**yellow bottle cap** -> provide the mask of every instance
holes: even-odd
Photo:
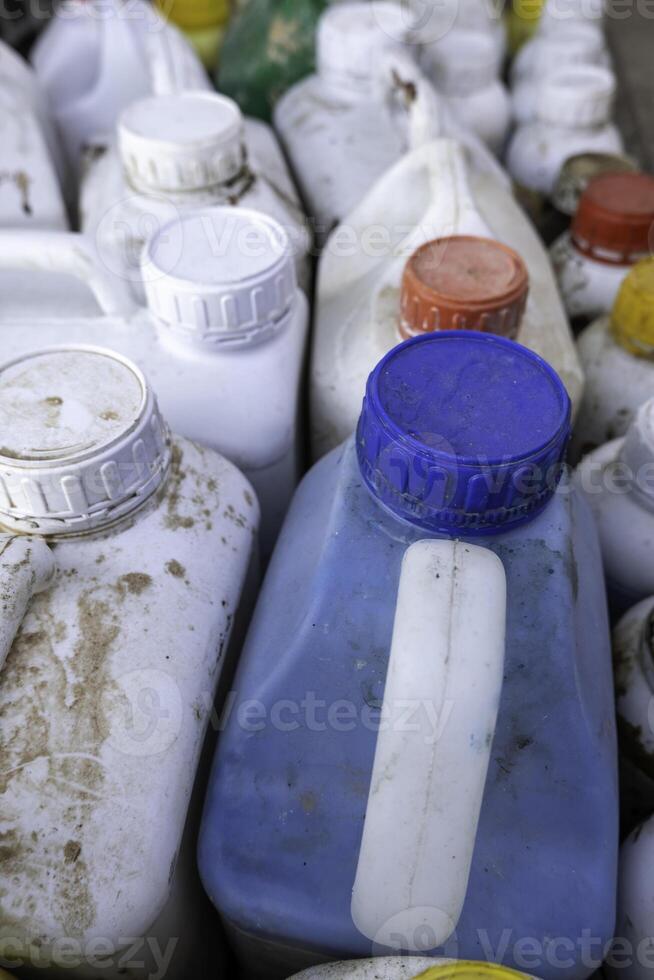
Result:
[[[510,52],[514,53],[534,34],[539,22],[544,4],[544,0],[513,0],[507,15],[507,27]]]
[[[611,320],[613,334],[617,341],[630,352],[640,356],[651,356],[654,351],[654,257],[641,260],[634,265],[624,280],[614,304]]]
[[[186,29],[199,29],[213,27],[226,24],[230,14],[230,5],[229,0],[156,0],[156,5],[165,17],[180,27]]]
[[[413,980],[524,980],[527,975],[498,964],[472,961],[457,961],[450,964],[431,967]]]

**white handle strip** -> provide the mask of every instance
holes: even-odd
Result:
[[[411,951],[427,951],[442,945],[455,929],[463,909],[502,686],[505,642],[506,580],[503,565],[492,551],[461,542],[426,540],[412,545],[406,552],[402,567],[384,701],[352,901],[352,919],[361,933],[380,946]]]
[[[110,315],[127,315],[134,310],[135,304],[130,295],[128,285],[105,269],[87,237],[77,233],[37,231],[1,230],[0,235],[0,269],[51,272],[73,276],[87,285],[95,297],[103,313]]]

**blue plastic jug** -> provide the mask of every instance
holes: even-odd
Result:
[[[207,799],[199,849],[201,874],[245,968],[260,977],[283,977],[322,960],[408,952],[496,961],[551,980],[584,978],[592,973],[613,933],[618,839],[616,753],[609,631],[598,541],[588,507],[561,471],[570,430],[570,403],[561,381],[549,365],[521,345],[487,334],[453,331],[418,337],[390,351],[369,378],[357,435],[316,464],[298,489],[267,575],[228,705]],[[406,623],[406,564],[415,547],[460,540],[459,554],[484,551],[489,563],[470,609],[471,650],[480,661],[454,706],[456,714],[469,696],[486,697],[485,656],[496,639],[497,570],[506,578],[504,672],[499,675],[497,725],[477,731],[477,711],[471,711],[466,745],[446,721],[439,737],[456,741],[461,765],[439,784],[436,763],[424,771],[421,745],[414,759],[380,769],[390,736],[383,726],[388,688],[419,634]],[[459,833],[455,802],[487,751],[478,818],[460,822],[474,833],[469,868],[453,846],[451,861],[463,869],[464,892],[450,932],[432,928],[426,895],[447,885],[450,839],[425,844],[446,812],[453,836]],[[381,794],[394,795],[387,816],[395,832],[372,839]],[[431,670],[430,632],[423,632],[424,655],[412,665],[418,672]],[[423,785],[432,787],[428,821],[412,795]],[[376,930],[366,924],[390,909],[398,912]],[[430,625],[434,637],[444,624],[436,617]]]

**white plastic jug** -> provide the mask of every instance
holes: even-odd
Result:
[[[523,259],[529,272],[530,290],[527,308],[517,339],[540,354],[558,370],[575,402],[581,395],[583,375],[546,253],[537,235],[507,189],[488,174],[475,173],[467,163],[463,148],[453,140],[436,140],[407,155],[373,186],[369,194],[328,240],[320,260],[316,298],[315,331],[311,370],[311,427],[314,458],[320,457],[347,437],[356,426],[368,374],[383,355],[400,341],[400,289],[405,265],[414,250],[427,241],[453,235],[475,235],[494,238],[512,247]]]
[[[52,131],[44,128],[47,120],[35,81],[29,68],[8,46],[0,41],[0,143],[2,147],[0,162],[0,227],[67,229],[68,222],[58,176],[51,154],[51,149],[57,149]]]
[[[294,975],[290,980],[519,980],[525,980],[527,975],[494,963],[461,961],[439,957],[423,957],[417,956],[387,957],[381,956],[376,958],[345,961],[315,966]]]
[[[578,153],[591,152],[622,153],[623,148],[622,139],[612,120],[612,113],[615,90],[615,77],[610,70],[594,65],[581,64],[562,68],[545,77],[539,87],[535,116],[533,120],[518,127],[508,147],[506,160],[508,169],[515,182],[525,189],[548,197],[552,194],[558,175],[565,160]]]
[[[21,356],[0,368],[0,515],[3,586],[10,562],[33,567],[34,584],[28,591],[22,570],[3,595],[22,612],[3,627],[2,646],[11,645],[0,673],[0,702],[3,720],[0,747],[3,860],[0,872],[0,951],[45,975],[57,975],[56,965],[74,977],[150,977],[167,960],[167,977],[203,976],[223,960],[220,938],[202,930],[205,906],[194,865],[193,827],[187,818],[213,698],[252,556],[259,511],[251,486],[232,464],[214,453],[169,433],[149,384],[134,364],[101,348],[64,346]]]
[[[654,673],[651,660],[654,652],[654,597],[649,597],[631,608],[619,621],[613,632],[613,651],[616,697],[616,708],[620,749],[620,797],[623,827],[628,830],[650,816],[654,808]]]
[[[577,65],[598,65],[610,69],[610,59],[602,34],[590,24],[581,22],[574,24],[561,33],[540,33],[526,43],[518,52],[511,66],[511,99],[513,115],[518,124],[523,124],[532,121],[537,115],[539,93],[545,79],[565,68]]]
[[[654,178],[646,173],[605,173],[593,179],[581,197],[572,225],[552,245],[550,254],[569,317],[586,323],[590,319],[610,312],[621,285],[634,264],[650,254],[654,221]]]
[[[593,511],[598,528],[608,589],[615,609],[623,611],[646,597],[654,594],[654,399],[649,399],[637,412],[624,437],[612,440],[587,455],[577,467],[576,481],[584,492]]]
[[[34,47],[31,58],[39,81],[48,98],[72,167],[78,169],[83,150],[103,143],[114,130],[119,113],[134,100],[151,92],[162,93],[190,88],[210,89],[209,80],[197,56],[178,30],[171,25],[145,0],[64,0]]]
[[[497,155],[503,152],[511,121],[511,111],[509,95],[498,73],[497,51],[490,34],[476,31],[454,30],[440,42],[426,47],[422,60],[425,71],[442,97],[453,118],[473,132]]]
[[[654,816],[650,818],[632,832],[622,846],[620,860],[616,933],[616,943],[612,955],[602,969],[610,980],[622,977],[626,980],[650,980],[654,972],[654,964],[652,960],[652,943],[654,936],[654,900],[651,884],[654,871]]]
[[[216,93],[189,92],[145,98],[130,105],[119,117],[116,146],[90,162],[82,183],[80,209],[81,228],[95,238],[102,261],[117,275],[129,281],[139,301],[144,297],[139,259],[145,242],[167,222],[196,209],[228,204],[254,209],[275,218],[286,230],[295,254],[300,284],[308,291],[311,275],[309,257],[311,239],[299,200],[274,134],[267,125],[257,120],[244,120],[235,102]]]
[[[432,45],[442,47],[451,44],[454,48],[459,45],[458,32],[472,32],[484,34],[492,44],[494,53],[495,62],[499,71],[505,57],[507,48],[507,40],[503,14],[503,4],[497,0],[442,0],[438,2],[419,0],[409,0],[408,8],[413,14],[412,28],[417,34],[427,59],[430,60],[430,49]]]
[[[639,407],[651,397],[654,390],[654,259],[644,259],[633,268],[624,281],[611,314],[600,317],[581,333],[577,341],[580,358],[586,375],[586,384],[570,450],[570,457],[574,462],[584,454],[625,433]]]
[[[176,431],[225,455],[242,469],[254,485],[262,506],[262,551],[270,552],[301,471],[299,411],[299,396],[308,320],[308,303],[297,285],[288,239],[280,225],[265,216],[244,209],[221,208],[195,212],[165,226],[153,237],[143,258],[148,309],[130,308],[117,280],[106,272],[82,235],[23,236],[19,233],[0,235],[0,267],[40,268],[47,259],[50,268],[73,273],[92,290],[103,312],[93,315],[57,317],[56,312],[41,310],[38,316],[0,318],[4,355],[19,353],[39,345],[65,342],[102,344],[123,353],[146,370],[166,415]]]
[[[458,138],[470,148],[477,167],[491,171],[501,180],[503,171],[479,138],[453,117],[415,61],[420,36],[411,29],[406,10],[391,2],[337,4],[326,11],[320,19],[317,37],[317,72],[295,85],[276,103],[274,122],[287,153],[319,242],[324,242],[334,226],[356,207],[376,181],[409,150],[435,137],[449,135]]]

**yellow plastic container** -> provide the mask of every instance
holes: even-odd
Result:
[[[651,356],[654,345],[654,258],[649,257],[635,264],[623,282],[613,308],[611,322],[613,334],[618,342],[633,354],[644,356]]]
[[[192,32],[208,28],[224,27],[229,19],[230,13],[230,5],[229,0],[156,0],[156,4],[160,11],[171,21],[184,30]]]
[[[534,34],[539,23],[545,0],[513,0],[507,14],[507,26],[509,50],[513,54]]]

